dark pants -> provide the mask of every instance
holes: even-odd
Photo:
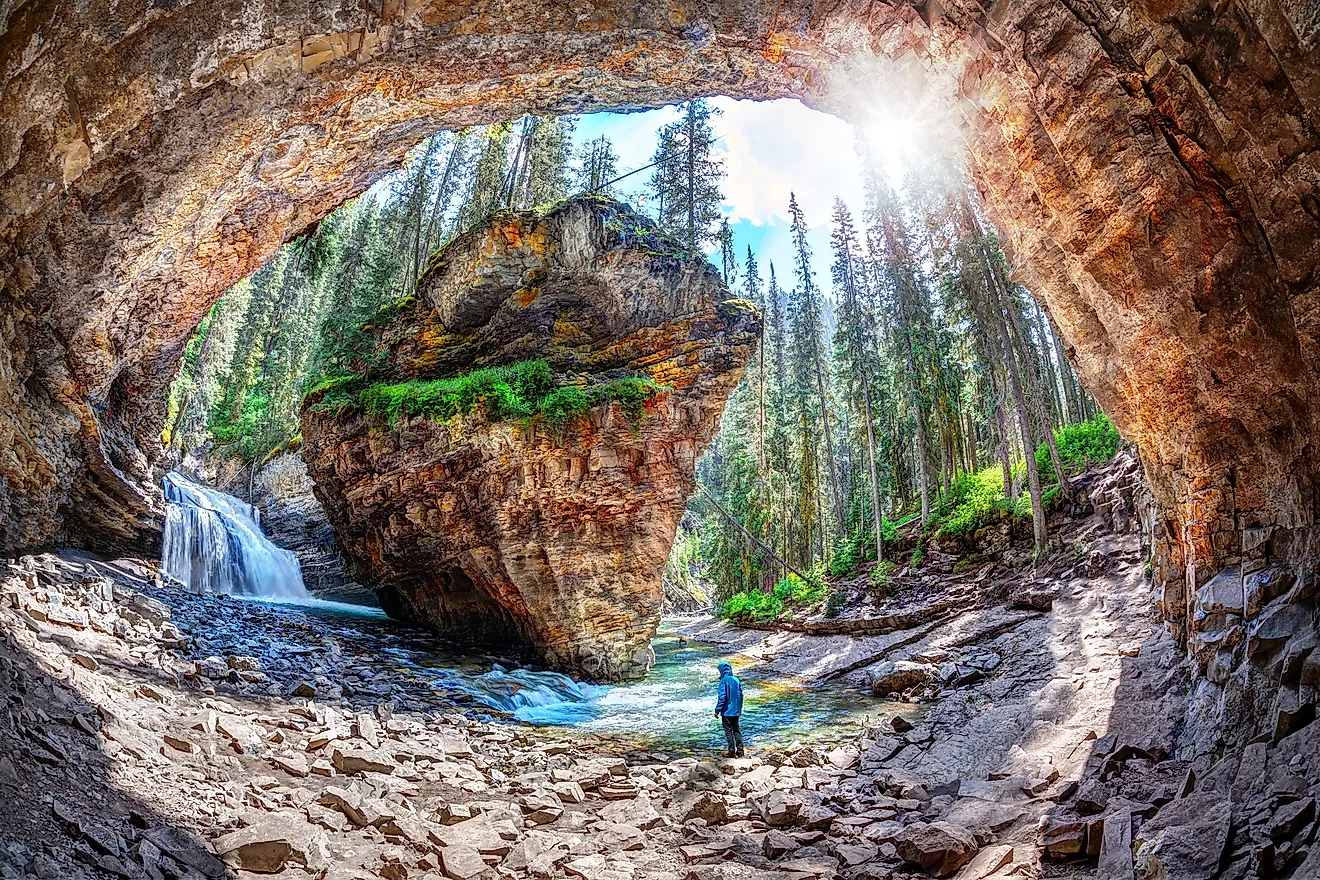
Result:
[[[728,753],[732,756],[742,757],[744,753],[744,746],[740,728],[740,716],[721,716],[722,724],[728,747]]]

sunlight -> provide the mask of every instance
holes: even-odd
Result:
[[[896,189],[900,188],[905,166],[915,156],[927,133],[913,115],[886,111],[878,115],[874,120],[860,127],[862,147],[869,155],[870,160],[881,167],[889,179],[890,185]]]

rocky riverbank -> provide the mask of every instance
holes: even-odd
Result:
[[[988,603],[906,630],[869,637],[733,631],[705,620],[690,623],[687,638],[712,638],[741,653],[749,682],[779,675],[888,694],[913,706],[830,743],[756,748],[745,761],[674,756],[642,741],[519,725],[465,686],[409,660],[396,623],[319,615],[160,587],[151,564],[69,555],[26,557],[8,565],[0,590],[0,877],[242,878],[260,873],[348,880],[560,880],[898,880],[931,876],[975,880],[1062,877],[1114,880],[1233,880],[1316,877],[1320,742],[1311,725],[1225,753],[1197,751],[1205,733],[1184,725],[1189,670],[1151,610],[1138,537],[1090,514],[1073,524],[1089,543],[1037,571],[1033,586],[1052,597],[1047,609]]]

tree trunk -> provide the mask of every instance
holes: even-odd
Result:
[[[1030,386],[1040,427],[1044,435],[1052,466],[1059,484],[1061,493],[1065,499],[1071,500],[1073,494],[1070,482],[1061,458],[1051,421],[1047,416],[1047,407],[1044,393],[1039,387],[1038,377],[1032,375]],[[1017,338],[1018,348],[1021,350],[1030,347],[1030,340],[1023,325],[1023,318],[1015,303],[1010,300],[1005,303],[1009,317],[1011,334]],[[1000,289],[1005,291],[1005,286],[1000,278]]]
[[[695,125],[694,106],[690,101],[687,110],[687,191],[688,245],[691,252],[696,253],[698,249],[695,221]]]
[[[450,183],[460,150],[464,143],[465,136],[464,131],[455,133],[450,153],[447,158],[427,225],[427,232],[424,246],[425,256],[419,255],[419,276],[430,256],[448,200],[446,193]]]
[[[1052,322],[1046,314],[1046,327],[1058,366],[1061,381],[1068,409],[1068,422],[1072,423],[1084,420],[1080,401],[1078,397],[1072,369],[1066,358],[1062,343]]]
[[[1040,340],[1039,355],[1043,370],[1042,379],[1047,387],[1051,404],[1051,412],[1053,416],[1051,427],[1055,428],[1067,425],[1067,414],[1065,402],[1051,354],[1051,345],[1047,334],[1048,330],[1039,307],[1034,301],[1028,301],[1030,312],[1030,327]]]
[[[818,390],[820,397],[822,422],[826,449],[826,464],[828,468],[835,510],[841,532],[845,528],[846,522],[832,437],[828,407],[828,400],[824,377],[824,369],[817,346],[816,357],[816,374]]]
[[[1000,297],[993,269],[988,260],[983,260],[988,288],[991,292],[993,311],[1000,343],[1003,351],[1023,448],[1023,453],[1032,507],[1034,546],[1038,552],[1044,549],[1047,541],[1047,528],[1043,507],[1042,491],[1034,453],[1035,446],[1030,415],[1025,397],[1019,364],[1012,345],[1003,311],[1008,305]]]
[[[870,476],[872,512],[876,530],[876,542],[877,562],[884,561],[884,552],[881,501],[875,457],[875,446],[872,413],[868,381],[864,364],[861,373],[861,382],[866,432],[866,451]]]

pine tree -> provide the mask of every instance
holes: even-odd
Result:
[[[718,235],[722,273],[725,284],[731,289],[736,285],[738,269],[733,234],[727,218],[723,218],[720,223]]]
[[[509,166],[508,143],[512,126],[508,123],[499,123],[485,128],[479,135],[480,141],[477,157],[456,226],[456,231],[461,232],[484,221],[491,213],[502,205],[505,193],[505,182]]]
[[[800,380],[814,385],[825,451],[825,461],[836,520],[841,528],[846,521],[841,494],[830,420],[830,401],[826,386],[826,373],[821,341],[823,329],[821,294],[814,277],[811,249],[806,237],[808,226],[794,193],[790,193],[789,213],[792,219],[791,230],[794,245],[797,286],[795,290],[795,306],[792,310],[794,342],[799,354],[795,367],[799,372]],[[799,412],[803,422],[803,442],[814,445],[808,407],[804,405]]]
[[[618,157],[609,138],[602,135],[583,143],[579,150],[579,168],[577,174],[577,185],[580,191],[613,197],[613,187],[608,184],[618,175]]]
[[[766,470],[765,445],[766,411],[765,407],[766,393],[766,360],[765,355],[766,341],[763,335],[756,352],[756,405],[757,457],[758,471],[763,474]],[[746,251],[744,294],[747,299],[757,305],[764,317],[766,310],[766,305],[762,289],[758,264],[749,244]]]
[[[577,121],[571,117],[529,117],[523,119],[513,160],[507,173],[504,202],[506,206],[516,210],[547,204],[568,197],[570,186],[571,137]]]
[[[927,406],[924,384],[928,374],[921,369],[929,346],[928,296],[906,227],[897,212],[893,194],[874,174],[866,180],[869,218],[868,245],[872,258],[885,275],[893,300],[896,341],[901,354],[910,415],[913,424],[915,445],[912,451],[921,509],[921,524],[929,522],[931,511],[931,483],[928,470],[928,446],[926,434]]]
[[[850,378],[855,380],[860,390],[860,405],[857,415],[863,426],[865,443],[864,455],[868,468],[872,520],[875,528],[876,557],[879,562],[884,560],[881,495],[870,385],[866,356],[874,341],[869,330],[870,318],[862,309],[861,292],[866,286],[863,254],[851,214],[842,200],[836,198],[832,217],[834,226],[831,242],[834,253],[832,279],[836,293],[842,304],[840,328],[844,366]]]
[[[720,111],[707,105],[703,98],[681,105],[679,119],[661,129],[654,159],[655,167],[650,183],[657,207],[657,220],[661,226],[671,232],[689,252],[700,253],[718,240],[717,224],[720,219],[721,183],[725,175],[721,161],[714,158],[712,149],[715,139],[710,122]]]

